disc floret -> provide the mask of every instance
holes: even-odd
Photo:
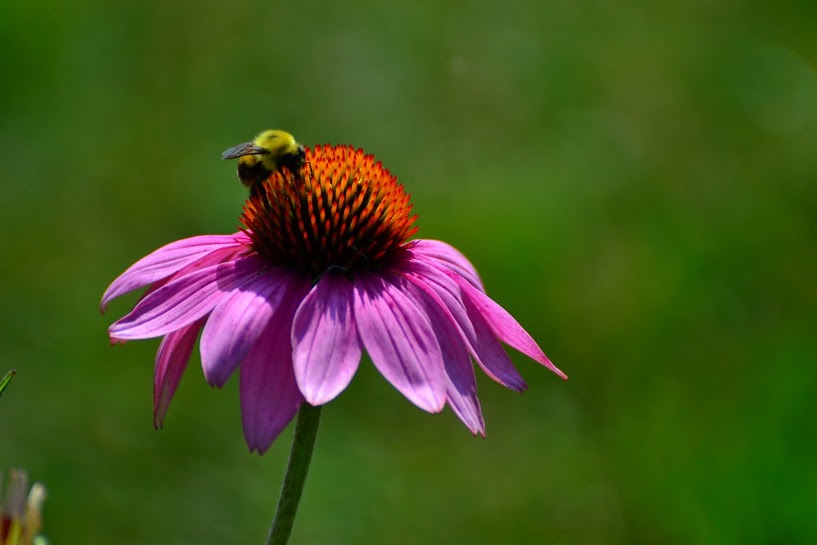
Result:
[[[378,268],[395,256],[418,229],[414,224],[417,216],[411,214],[410,196],[387,169],[372,156],[350,146],[327,146],[305,150],[311,169],[302,169],[296,176],[286,171],[273,173],[246,202],[241,221],[255,251],[276,265],[289,265],[309,272],[315,277],[332,267],[350,272],[365,268]]]

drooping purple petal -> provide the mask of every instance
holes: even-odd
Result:
[[[163,426],[163,421],[173,396],[189,361],[195,342],[202,325],[200,320],[177,331],[170,333],[163,338],[156,355],[154,378],[154,426],[157,430]]]
[[[238,246],[249,238],[243,233],[238,233],[233,235],[210,235],[193,237],[176,241],[158,249],[135,263],[116,279],[112,283],[104,293],[101,301],[100,310],[104,312],[110,300],[123,294],[145,286],[168,277],[212,252],[227,247]]]
[[[442,265],[457,273],[466,279],[475,287],[484,293],[485,289],[476,269],[464,255],[458,250],[452,246],[442,241],[425,239],[419,239],[411,242],[410,252],[417,254],[433,259]]]
[[[493,332],[479,313],[471,311],[466,307],[467,299],[463,299],[461,287],[449,275],[452,271],[447,271],[440,264],[424,262],[425,256],[409,261],[404,272],[405,276],[450,313],[470,351],[480,367],[493,379],[507,388],[521,392],[528,387]]]
[[[255,255],[245,257],[202,269],[168,283],[146,297],[127,315],[113,324],[109,329],[109,335],[113,341],[158,337],[182,328],[197,320],[210,312],[226,293],[251,279],[265,268],[263,259]]]
[[[563,379],[567,381],[567,376],[550,361],[535,341],[507,311],[483,293],[473,287],[464,279],[458,278],[456,274],[449,275],[461,286],[468,302],[473,306],[468,310],[474,322],[476,315],[483,317],[490,328],[499,339],[548,368]]]
[[[144,292],[140,298],[139,302],[158,289],[174,280],[188,275],[198,270],[203,269],[221,263],[234,260],[247,249],[243,246],[233,246],[215,250],[199,260],[187,265],[179,271],[168,277],[157,281],[150,285]]]
[[[471,345],[477,344],[476,334],[462,300],[461,287],[447,275],[448,271],[436,261],[420,255],[413,258],[400,267],[399,272],[434,299],[444,308],[448,310],[459,327],[465,340]]]
[[[242,362],[239,371],[240,379],[239,384],[243,427],[246,441],[250,450],[263,454],[294,417],[304,400],[295,379],[292,362],[292,347],[290,334],[294,312],[304,294],[298,290],[289,290],[270,319],[265,330]]]
[[[195,271],[211,266],[236,259],[243,253],[248,253],[247,247],[242,245],[235,245],[220,248],[206,254],[203,257],[188,264],[178,271],[167,277],[152,283],[147,289],[143,296],[147,296],[151,292],[175,279],[188,275]]]
[[[476,333],[477,344],[473,347],[475,358],[483,371],[495,381],[510,389],[521,393],[525,391],[528,387],[524,379],[514,365],[505,349],[499,341],[483,316],[475,309],[470,301],[466,297],[465,304]]]
[[[468,353],[468,348],[450,312],[442,305],[442,301],[433,297],[416,285],[412,285],[406,293],[419,307],[424,309],[439,343],[443,357],[446,382],[446,394],[449,405],[458,417],[474,435],[479,434],[485,436],[485,427],[477,394],[477,386],[474,371]]]
[[[423,311],[403,293],[406,280],[396,276],[380,277],[365,272],[355,277],[355,292],[354,315],[359,336],[374,364],[384,377],[415,405],[429,412],[440,412],[444,406],[446,398],[444,368],[440,346]]]
[[[303,283],[286,270],[279,268],[273,268],[239,286],[224,296],[213,309],[203,329],[200,347],[203,370],[208,383],[221,388],[233,372],[265,330],[270,319],[280,306],[291,282]]]
[[[322,405],[332,400],[348,386],[358,367],[361,356],[361,347],[353,315],[354,293],[352,282],[340,271],[327,271],[312,289],[301,304],[295,316],[292,330],[293,360],[296,379],[300,389],[307,401],[313,405]]]

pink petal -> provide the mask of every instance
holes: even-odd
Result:
[[[417,305],[424,309],[439,343],[443,357],[446,380],[446,394],[449,405],[458,417],[473,434],[485,435],[485,427],[477,394],[477,385],[473,367],[468,354],[468,350],[457,325],[446,308],[440,305],[441,301],[433,298],[417,286],[412,286],[408,293]]]
[[[307,401],[313,405],[325,404],[333,399],[348,386],[358,367],[361,356],[361,348],[352,310],[354,299],[353,283],[343,274],[337,271],[327,271],[301,304],[294,318],[292,333],[293,355],[295,375],[300,389]]]
[[[104,312],[110,300],[123,294],[145,286],[174,274],[186,266],[204,257],[211,252],[222,248],[241,245],[248,237],[242,233],[234,235],[216,235],[198,236],[176,241],[162,247],[136,262],[114,281],[103,294],[100,309]]]
[[[113,324],[109,329],[109,335],[113,341],[158,337],[182,328],[206,315],[223,298],[225,293],[246,282],[265,268],[264,260],[256,255],[246,257],[202,269],[168,283],[143,299],[129,314]]]
[[[504,348],[496,337],[485,318],[474,308],[470,300],[466,299],[465,304],[476,333],[477,344],[473,347],[475,358],[484,372],[495,381],[510,389],[523,393],[528,387],[524,379],[518,371]]]
[[[477,270],[461,252],[452,246],[444,242],[435,240],[423,239],[419,239],[412,242],[409,248],[412,253],[418,254],[434,260],[468,280],[472,285],[481,291],[485,291]]]
[[[203,370],[208,383],[221,388],[238,365],[265,330],[270,319],[280,306],[291,280],[291,274],[277,268],[266,271],[261,275],[225,294],[212,311],[203,329],[200,347]]]
[[[472,305],[469,309],[469,315],[476,324],[476,316],[481,316],[496,336],[502,341],[518,350],[546,367],[566,381],[568,377],[550,361],[535,341],[507,311],[483,293],[473,287],[467,282],[452,274],[451,276],[462,288],[468,302]]]
[[[446,269],[437,262],[421,255],[410,260],[399,272],[415,284],[451,313],[452,317],[460,328],[464,339],[471,345],[477,344],[476,333],[464,306],[460,286],[447,275],[452,271]]]
[[[448,275],[452,273],[437,264],[429,265],[415,258],[406,269],[406,276],[440,305],[448,311],[456,324],[472,355],[484,372],[497,382],[510,389],[521,392],[528,388],[525,382],[514,366],[509,357],[484,319],[478,312],[469,311],[463,298],[460,286]]]
[[[390,274],[387,282],[381,277],[364,273],[355,277],[355,301],[354,312],[359,336],[374,364],[385,378],[415,405],[429,412],[440,412],[445,405],[445,389],[444,366],[439,345],[424,312],[403,293],[406,280]]]
[[[215,250],[196,261],[187,265],[177,272],[166,278],[157,281],[149,286],[140,299],[140,301],[150,294],[173,280],[186,276],[198,270],[203,269],[221,263],[237,259],[242,253],[246,252],[246,247],[240,245],[238,246],[225,247]]]
[[[202,323],[198,321],[177,331],[170,333],[163,338],[156,355],[154,379],[154,425],[157,429],[163,427],[163,421],[171,401],[187,365]]]
[[[268,323],[267,328],[242,362],[240,366],[240,392],[243,428],[248,447],[263,454],[293,418],[304,401],[295,379],[292,362],[292,346],[290,336],[294,312],[303,295],[296,290],[290,290]]]

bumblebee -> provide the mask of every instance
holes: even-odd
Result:
[[[256,186],[275,172],[279,172],[285,177],[284,169],[288,170],[293,176],[299,177],[301,168],[307,163],[304,145],[299,144],[291,134],[281,130],[266,130],[258,135],[253,141],[243,143],[230,148],[222,153],[222,159],[231,159],[238,158],[237,174],[240,181],[252,191]]]

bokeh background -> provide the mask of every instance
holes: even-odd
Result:
[[[0,3],[0,249],[0,371],[14,367],[19,374],[0,401],[0,468],[23,467],[49,488],[44,527],[53,544],[261,544],[271,521],[288,451],[291,429],[262,457],[249,454],[242,438],[236,380],[220,391],[208,388],[194,358],[160,432],[151,427],[154,340],[109,347],[105,328],[134,304],[136,295],[115,302],[103,317],[97,307],[103,288],[132,262],[168,241],[197,234],[233,232],[245,193],[219,152],[269,127],[288,128],[305,144],[351,143],[375,154],[411,190],[423,237],[444,239],[464,251],[480,270],[490,294],[516,316],[571,379],[565,383],[517,353],[513,356],[531,388],[521,397],[479,377],[488,438],[473,438],[448,410],[432,417],[411,406],[366,363],[346,392],[327,406],[293,544],[564,544],[817,543],[817,436],[814,426],[817,338],[817,3],[810,1],[436,2],[94,2]]]

